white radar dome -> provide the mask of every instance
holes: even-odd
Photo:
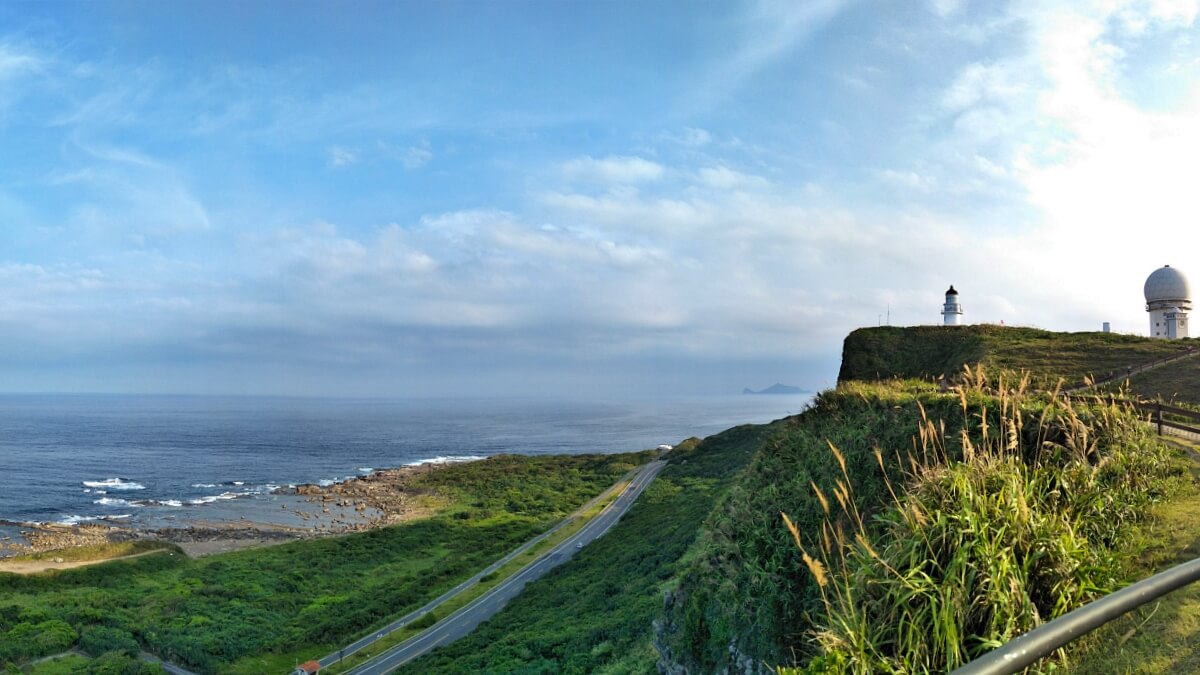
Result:
[[[1189,284],[1184,274],[1177,269],[1168,265],[1154,271],[1147,279],[1144,286],[1145,299],[1147,303],[1153,303],[1167,301],[1175,301],[1190,300],[1191,296]]]

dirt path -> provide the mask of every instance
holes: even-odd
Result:
[[[5,572],[19,574],[34,574],[50,570],[69,569],[99,564],[119,560],[126,560],[139,557],[170,552],[169,549],[158,549],[119,557],[95,560],[54,562],[54,560],[43,560],[14,562],[0,560],[0,572]]]

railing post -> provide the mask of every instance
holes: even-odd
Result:
[[[1156,414],[1157,432],[1159,436],[1163,436],[1163,412],[1161,403],[1156,403]]]

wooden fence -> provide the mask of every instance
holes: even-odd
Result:
[[[1091,396],[1069,395],[1069,397],[1078,400],[1098,402],[1128,406],[1143,413],[1148,413],[1150,421],[1155,424],[1159,435],[1163,434],[1164,428],[1171,428],[1194,434],[1200,435],[1200,426],[1189,425],[1183,422],[1193,422],[1200,425],[1200,412],[1190,410],[1157,402],[1148,402],[1101,396]]]

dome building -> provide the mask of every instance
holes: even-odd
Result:
[[[1187,312],[1191,310],[1190,287],[1186,278],[1178,269],[1166,265],[1150,274],[1144,285],[1144,293],[1146,301],[1146,310],[1149,314],[1150,337],[1166,339],[1188,338]]]

